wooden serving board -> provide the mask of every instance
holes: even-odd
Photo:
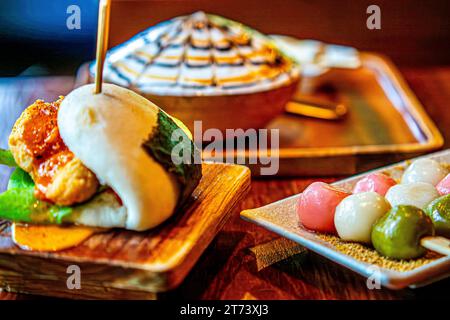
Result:
[[[9,291],[78,299],[156,299],[157,293],[169,290],[180,284],[203,252],[231,215],[236,204],[244,197],[250,186],[250,172],[248,168],[236,165],[203,163],[203,178],[193,193],[191,199],[184,210],[175,215],[160,227],[146,232],[136,232],[117,229],[94,235],[78,246],[71,249],[51,253],[27,251],[18,248],[11,240],[9,227],[7,223],[0,224],[0,288]],[[66,272],[69,265],[76,265],[80,267],[81,281],[81,289],[69,289],[66,282],[71,275]]]

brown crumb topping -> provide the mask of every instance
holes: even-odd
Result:
[[[358,243],[345,241],[335,236],[326,234],[318,234],[317,235],[321,240],[325,241],[331,245],[337,250],[353,258],[366,263],[378,266],[382,268],[403,272],[410,271],[434,261],[442,257],[442,256],[429,250],[424,257],[416,259],[406,260],[395,260],[384,257],[375,250],[365,245]]]

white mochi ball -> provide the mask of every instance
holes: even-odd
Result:
[[[371,233],[372,227],[376,220],[384,215],[391,207],[384,197],[375,192],[363,192],[351,195],[342,200],[336,209],[334,221],[336,229],[340,238],[349,241],[361,242],[371,244]]]
[[[428,204],[435,199],[439,197],[439,194],[437,190],[432,184],[423,182],[417,182],[413,183],[398,184],[390,188],[386,194],[386,198],[392,207],[399,205],[411,205],[417,207],[421,209],[425,209]]]
[[[407,168],[402,177],[402,183],[424,182],[429,183],[433,185],[437,185],[447,174],[448,170],[442,166],[436,161],[431,159],[419,159],[415,161]]]

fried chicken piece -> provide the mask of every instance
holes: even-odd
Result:
[[[17,120],[9,137],[9,147],[18,165],[30,174],[35,183],[35,194],[38,199],[54,202],[59,205],[71,205],[85,201],[92,197],[99,185],[96,175],[82,164],[67,147],[60,136],[57,121],[58,109],[63,97],[56,101],[49,104],[39,99],[27,108]]]

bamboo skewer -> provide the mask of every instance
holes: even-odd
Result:
[[[110,0],[100,0],[99,8],[98,21],[97,39],[96,50],[96,62],[95,85],[95,94],[99,94],[102,90],[103,68],[106,52],[108,47],[109,31],[110,2]]]
[[[286,112],[289,114],[304,116],[320,119],[329,120],[339,120],[343,118],[347,113],[348,109],[344,104],[340,103],[333,103],[329,102],[325,103],[318,103],[318,102],[305,99],[300,100],[298,99],[294,99],[287,103],[286,108]]]
[[[425,248],[443,255],[450,255],[450,240],[446,238],[437,236],[429,236],[431,237],[426,237],[422,238],[420,242],[421,246],[425,247]]]

